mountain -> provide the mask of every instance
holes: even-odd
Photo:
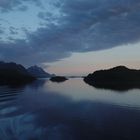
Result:
[[[27,69],[29,73],[33,76],[37,78],[49,78],[56,75],[52,74],[50,74],[44,71],[42,68],[35,65],[36,66],[32,66]]]
[[[103,70],[95,71],[94,73],[90,74],[86,77],[85,76],[84,81],[90,85],[91,85],[98,88],[102,88],[118,90],[125,90],[133,88],[140,88],[140,70],[130,69],[124,66],[118,66],[107,70]]]
[[[15,84],[13,83],[18,84],[20,84],[30,82],[36,79],[34,78],[36,77],[31,76],[28,72],[23,66],[12,62],[8,63],[2,62],[1,60],[0,65],[0,84],[8,84],[10,83]]]

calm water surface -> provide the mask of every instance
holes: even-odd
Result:
[[[53,83],[48,80],[44,79],[36,81],[32,84],[21,87],[4,86],[0,86],[0,140],[140,140],[140,89],[134,89],[122,92],[110,90],[98,89],[90,86],[83,82],[83,79],[75,78],[62,83]]]

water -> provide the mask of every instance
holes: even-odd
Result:
[[[122,92],[118,91],[99,89],[90,86],[83,82],[83,80],[79,78],[74,78],[62,83],[53,83],[45,79],[39,80],[29,85],[24,86],[20,87],[6,86],[1,86],[0,89],[0,140],[140,140],[140,132],[139,134],[140,126],[140,89],[134,89]]]

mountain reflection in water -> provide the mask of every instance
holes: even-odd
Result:
[[[135,89],[131,90],[121,93],[117,91],[98,89],[91,87],[86,84],[80,79],[71,79],[63,83],[53,83],[49,81],[44,79],[36,81],[28,86],[22,87],[13,87],[1,86],[0,89],[0,140],[55,140],[97,140],[140,140],[140,134],[139,132],[140,128],[140,89]]]

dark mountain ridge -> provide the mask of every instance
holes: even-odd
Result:
[[[94,73],[90,74],[86,77],[85,76],[84,81],[90,85],[91,85],[98,88],[117,89],[119,90],[123,89],[122,90],[133,88],[140,88],[140,70],[130,69],[124,66],[118,66],[107,70],[103,70],[95,71]]]
[[[30,82],[36,79],[35,77],[31,76],[28,72],[22,65],[11,62],[10,63],[6,63],[1,61],[0,64],[0,84],[10,84],[8,83],[15,84],[13,83],[17,84]]]
[[[35,65],[36,66],[32,66],[27,69],[28,72],[33,76],[37,78],[49,78],[56,75],[53,74],[50,74],[44,71],[42,68]]]

